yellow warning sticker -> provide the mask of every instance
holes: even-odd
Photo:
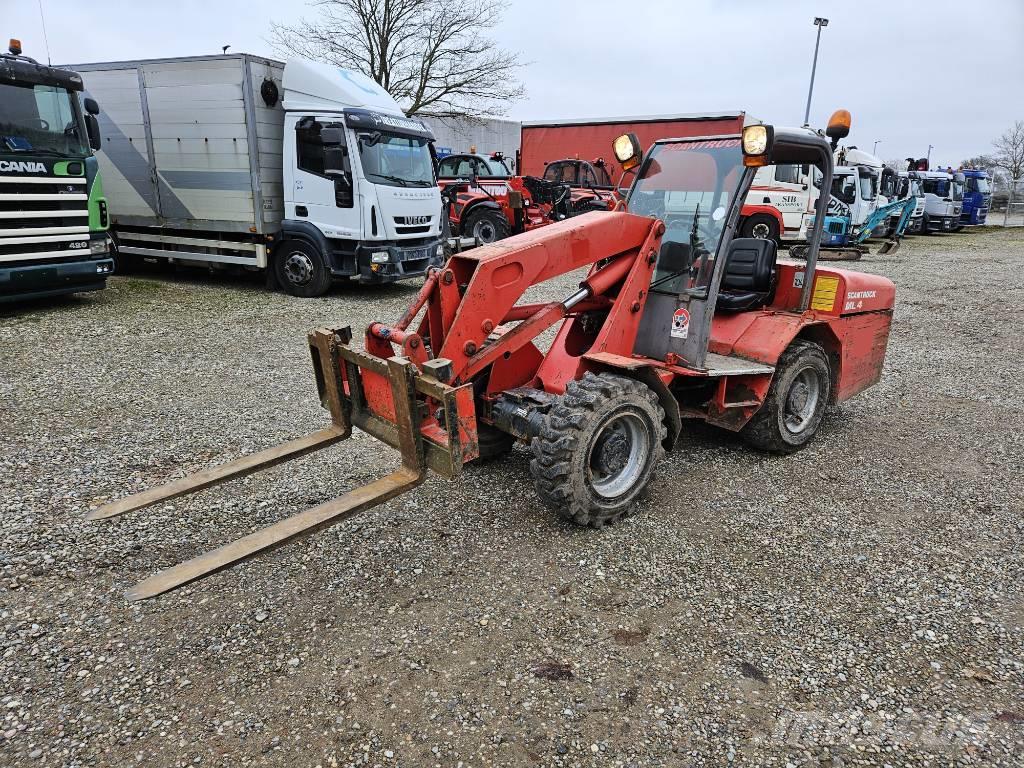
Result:
[[[833,311],[840,278],[834,277],[819,276],[815,281],[815,286],[811,302],[811,308],[815,310],[824,311]]]

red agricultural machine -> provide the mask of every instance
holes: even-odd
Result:
[[[447,204],[451,235],[472,237],[480,243],[487,244],[592,210],[610,210],[615,205],[615,196],[602,163],[598,166],[578,160],[567,160],[551,164],[551,170],[560,170],[557,179],[546,172],[544,178],[514,175],[499,152],[488,156],[472,153],[446,156],[438,165],[438,181]],[[571,177],[567,167],[570,163],[577,170]]]
[[[454,479],[467,462],[506,453],[518,439],[532,448],[530,470],[539,499],[569,521],[598,528],[621,520],[650,480],[665,451],[671,451],[687,420],[698,419],[742,434],[756,448],[788,454],[807,444],[818,430],[828,404],[848,399],[880,379],[896,292],[891,282],[878,276],[816,266],[827,197],[821,196],[805,262],[778,260],[775,241],[736,236],[742,203],[757,167],[770,163],[815,164],[829,189],[834,165],[831,144],[820,131],[753,125],[740,133],[658,141],[643,156],[635,135],[616,139],[616,158],[636,173],[623,211],[586,214],[457,255],[430,274],[408,310],[394,324],[373,323],[365,330],[364,349],[354,348],[349,328],[314,330],[309,337],[317,389],[333,423],[326,429],[96,509],[89,518],[108,518],[229,480],[343,440],[355,426],[399,450],[402,464],[388,476],[142,581],[127,594],[133,600],[155,596],[391,499],[421,483],[429,470]],[[589,266],[579,288],[558,302],[522,303],[524,292],[543,281]],[[539,334],[558,325],[553,343],[545,351],[537,342]],[[836,141],[849,127],[832,121],[826,133]]]

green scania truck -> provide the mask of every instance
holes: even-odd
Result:
[[[101,139],[97,119],[98,107],[92,98],[79,99],[84,85],[79,73],[45,66],[22,54],[20,43],[12,39],[8,53],[0,54],[0,303],[49,296],[102,289],[114,268],[107,231],[109,216],[94,151],[99,149]]]

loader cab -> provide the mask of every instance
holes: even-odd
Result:
[[[613,189],[613,184],[603,161],[599,160],[593,163],[585,161],[569,159],[552,162],[546,165],[543,178],[551,183],[567,184],[573,187],[582,187],[594,189]]]
[[[737,237],[737,222],[757,169],[769,165],[808,165],[818,170],[824,189],[831,189],[833,165],[832,146],[822,134],[808,129],[777,129],[767,125],[746,126],[742,134],[658,140],[638,163],[633,162],[640,146],[635,136],[615,141],[616,156],[624,168],[639,167],[625,203],[629,212],[661,219],[666,229],[651,281],[634,353],[662,360],[675,359],[690,367],[705,370],[712,322],[715,313],[753,312],[771,303],[775,290],[777,247],[775,240]],[[814,223],[809,234],[805,285],[798,302],[785,310],[800,313],[806,309],[827,206],[827,196],[819,195]]]

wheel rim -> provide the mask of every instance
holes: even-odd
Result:
[[[306,252],[296,251],[289,254],[284,262],[283,268],[285,275],[291,284],[302,286],[307,284],[312,280],[315,269],[312,261]]]
[[[751,230],[751,233],[754,238],[761,239],[768,239],[771,235],[771,228],[767,223],[759,222],[754,224]]]
[[[496,228],[492,222],[486,220],[482,220],[475,223],[473,230],[474,237],[485,243],[490,243],[496,241]]]
[[[817,410],[821,396],[822,384],[816,371],[809,367],[799,371],[794,378],[786,397],[784,412],[784,421],[786,429],[792,434],[797,435],[806,430],[811,423]]]
[[[612,499],[627,493],[636,483],[642,475],[650,453],[650,433],[646,421],[634,413],[622,413],[613,416],[601,428],[591,446],[588,462],[591,484],[596,494],[606,499]]]

